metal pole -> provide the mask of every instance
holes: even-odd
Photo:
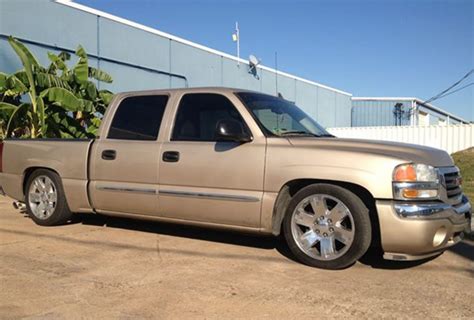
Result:
[[[237,40],[237,51],[238,63],[239,68],[240,66],[240,33],[238,23],[237,21],[235,25],[236,30]]]
[[[275,80],[276,92],[277,97],[278,95],[278,65],[278,55],[276,50],[275,52]]]

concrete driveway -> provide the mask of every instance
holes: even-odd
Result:
[[[369,260],[342,271],[329,271],[314,269],[292,261],[281,240],[179,226],[121,219],[87,216],[77,223],[59,227],[38,227],[28,217],[12,209],[10,199],[0,198],[0,318],[57,319],[88,318],[150,319],[155,318],[164,319],[287,318],[425,318],[474,318],[474,242],[463,242],[454,249],[433,260],[420,264],[381,263]]]

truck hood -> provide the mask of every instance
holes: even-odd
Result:
[[[331,151],[339,151],[347,153],[372,154],[394,159],[398,159],[407,162],[421,163],[430,165],[436,167],[440,167],[453,166],[454,164],[452,159],[448,153],[442,150],[434,148],[418,145],[394,142],[356,139],[336,138],[323,138],[301,137],[289,137],[288,140],[294,147],[309,148],[314,148]]]

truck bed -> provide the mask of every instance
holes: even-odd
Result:
[[[76,212],[90,212],[91,208],[89,203],[87,191],[88,175],[88,160],[90,148],[94,141],[93,139],[8,139],[3,142],[3,171],[0,175],[0,185],[2,185],[6,193],[17,200],[24,201],[24,183],[30,173],[36,168],[47,167],[57,172],[62,179],[63,185],[68,203],[72,210]]]

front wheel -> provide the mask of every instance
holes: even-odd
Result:
[[[327,269],[342,269],[354,264],[369,248],[371,241],[371,225],[368,210],[360,198],[348,190],[338,186],[327,184],[315,184],[306,187],[297,192],[289,203],[283,222],[283,230],[286,241],[290,249],[299,261],[310,266]]]
[[[26,187],[26,206],[28,214],[38,225],[47,226],[62,224],[66,223],[72,216],[72,214],[67,204],[64,191],[60,177],[55,173],[51,171],[43,169],[38,169],[32,173],[27,182]]]

